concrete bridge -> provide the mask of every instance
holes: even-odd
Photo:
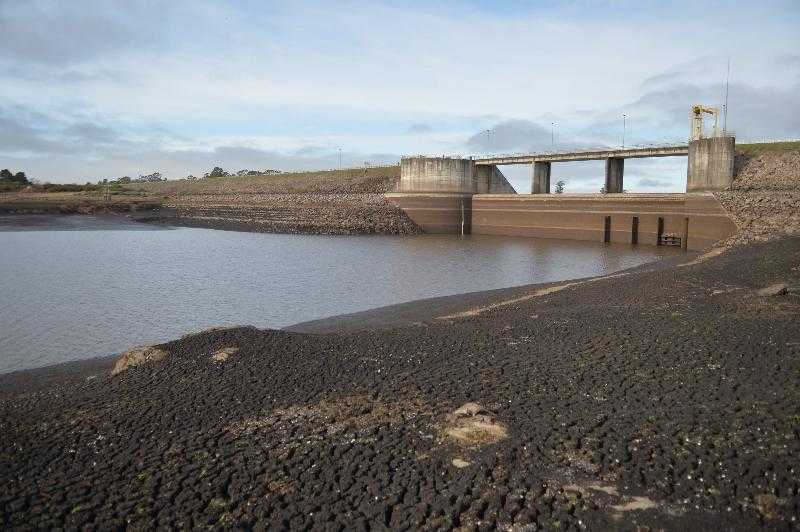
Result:
[[[681,145],[662,146],[652,147],[569,151],[561,152],[550,152],[535,154],[520,154],[492,156],[474,159],[476,165],[502,165],[531,164],[537,162],[558,162],[581,161],[600,160],[612,158],[620,158],[624,159],[633,158],[680,156],[687,156],[689,152],[688,144]]]
[[[531,189],[534,194],[550,192],[551,163],[556,162],[565,162],[599,160],[606,160],[604,191],[611,193],[623,192],[624,159],[637,158],[683,156],[689,155],[689,144],[681,145],[657,147],[609,149],[520,155],[505,155],[474,159],[476,166],[487,166],[532,164],[531,183]]]

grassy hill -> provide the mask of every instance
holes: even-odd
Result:
[[[758,143],[736,144],[736,151],[739,153],[750,156],[766,153],[796,152],[800,152],[800,141],[787,141],[785,142],[772,142]]]
[[[376,193],[380,194],[393,190],[400,177],[400,166],[386,166],[357,169],[299,172],[292,172],[270,175],[212,178],[193,180],[183,180],[147,183],[132,183],[124,186],[131,190],[138,190],[165,196],[173,196],[215,194],[294,194],[304,193],[321,194],[353,194]]]

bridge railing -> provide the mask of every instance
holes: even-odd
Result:
[[[568,147],[554,149],[545,149],[522,152],[487,152],[465,156],[461,154],[449,153],[428,153],[406,154],[402,158],[411,157],[427,157],[460,158],[488,159],[503,158],[524,157],[534,155],[543,155],[554,156],[572,154],[584,154],[607,151],[649,149],[678,148],[686,147],[688,143],[688,138],[685,142],[657,142],[641,143],[612,146],[608,145]]]
[[[687,146],[687,142],[639,143],[613,146],[606,145],[589,147],[583,146],[575,148],[551,149],[547,149],[528,152],[485,153],[475,157],[480,159],[497,158],[508,158],[529,156],[533,154],[538,155],[550,155],[555,156],[573,154],[585,154],[608,151],[634,150],[676,148],[682,148]]]

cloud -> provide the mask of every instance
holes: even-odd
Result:
[[[431,132],[434,129],[429,124],[421,123],[415,123],[408,127],[409,128],[405,131],[409,134],[422,134]]]
[[[550,129],[528,120],[512,119],[499,122],[490,128],[473,134],[466,142],[467,146],[479,152],[494,151],[526,151],[538,149],[551,144],[551,133]]]
[[[556,122],[556,146],[561,149],[620,145],[623,113],[628,115],[626,144],[684,141],[688,134],[688,109],[692,103],[720,104],[728,56],[732,58],[729,125],[740,138],[800,137],[800,68],[795,45],[799,14],[795,1],[778,0],[769,11],[751,3],[722,11],[685,2],[667,7],[655,4],[594,6],[516,4],[455,6],[452,0],[431,3],[379,1],[362,5],[309,0],[302,2],[222,2],[218,0],[0,0],[0,24],[4,35],[0,51],[0,157],[22,159],[28,168],[57,171],[60,180],[145,166],[159,167],[168,175],[181,175],[216,158],[232,158],[231,166],[264,160],[284,168],[338,165],[338,147],[358,165],[373,154],[544,151],[552,148],[551,122]],[[572,179],[595,183],[597,171],[577,169]],[[686,40],[686,11],[702,30]],[[637,51],[620,60],[620,49]]]
[[[78,111],[60,114],[39,112],[19,105],[0,107],[0,159],[2,166],[24,169],[31,177],[50,182],[82,181],[160,171],[167,177],[174,178],[201,174],[214,166],[221,166],[227,169],[261,169],[268,168],[290,170],[334,168],[338,166],[340,153],[337,147],[306,144],[294,149],[268,149],[238,144],[210,144],[176,135],[160,124],[125,122],[112,117],[92,116]],[[371,164],[395,164],[400,159],[397,154],[382,152],[364,152],[356,150],[341,150],[342,165],[360,166],[367,162]],[[195,145],[182,149],[180,145]]]
[[[146,150],[170,142],[175,143],[186,140],[173,134],[161,125],[152,123],[133,123],[111,117],[97,116],[78,109],[59,112],[34,110],[26,105],[0,105],[0,157],[23,157],[31,160],[69,154],[76,158],[96,158]]]
[[[30,64],[67,65],[133,48],[150,48],[161,42],[164,36],[165,20],[172,11],[167,3],[159,5],[141,0],[85,1],[81,3],[40,0],[29,0],[24,2],[0,2],[0,25],[3,29],[3,45],[0,49],[0,59]]]
[[[649,188],[665,188],[671,185],[671,181],[653,179],[649,178],[643,178],[638,180],[636,184],[640,187]]]

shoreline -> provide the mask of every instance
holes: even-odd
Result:
[[[791,476],[766,474],[789,469],[800,450],[794,417],[800,406],[800,329],[800,238],[790,237],[771,242],[743,245],[704,260],[683,255],[592,280],[552,283],[421,301],[289,327],[323,334],[242,327],[203,331],[127,356],[122,366],[109,359],[94,359],[95,377],[87,379],[79,363],[65,367],[66,378],[35,379],[33,369],[0,380],[17,379],[17,387],[4,386],[0,401],[0,448],[10,466],[0,474],[9,493],[1,503],[4,526],[132,526],[136,528],[264,525],[277,529],[315,527],[347,528],[354,521],[390,528],[457,527],[587,526],[591,529],[654,527],[666,530],[788,528],[800,505]],[[476,403],[481,416],[456,414],[465,403]],[[84,478],[91,490],[67,488],[75,478]]]

